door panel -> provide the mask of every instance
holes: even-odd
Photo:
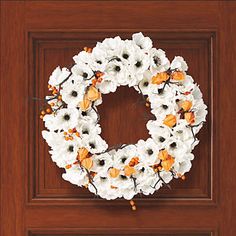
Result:
[[[236,135],[234,128],[236,109],[232,103],[234,99],[234,88],[236,84],[236,68],[233,63],[236,55],[235,39],[236,35],[236,3],[231,1],[54,1],[1,1],[1,159],[1,236],[42,236],[119,235],[196,236],[221,235],[236,236],[236,227],[233,223],[236,207],[236,185],[235,178],[236,158],[233,146]],[[189,66],[189,73],[200,86],[209,111],[206,124],[199,134],[200,143],[194,151],[195,157],[192,168],[185,181],[171,181],[171,190],[164,188],[152,196],[136,196],[137,211],[131,211],[128,201],[123,200],[107,201],[95,197],[85,189],[78,188],[64,181],[61,177],[62,171],[52,162],[48,153],[48,147],[41,137],[43,125],[39,118],[40,105],[32,98],[37,97],[43,98],[47,93],[47,80],[53,69],[58,65],[70,67],[73,62],[71,58],[86,46],[92,47],[104,38],[119,35],[123,38],[130,38],[132,33],[141,31],[152,38],[155,46],[166,51],[167,56],[170,60],[176,55],[183,55]],[[121,88],[114,94],[105,95],[103,104],[99,108],[104,138],[112,145],[122,142],[131,143],[148,136],[145,126],[150,112],[140,101],[139,94],[127,88]],[[123,134],[118,130],[127,130]]]
[[[166,51],[168,58],[172,59],[176,55],[183,55],[185,59],[189,62],[189,73],[194,77],[196,82],[201,86],[205,101],[208,106],[209,112],[207,119],[207,123],[201,132],[199,136],[201,143],[195,150],[196,157],[200,156],[201,158],[196,158],[191,173],[187,176],[187,180],[183,182],[178,180],[171,184],[172,190],[162,188],[157,194],[142,199],[142,202],[148,200],[153,199],[153,201],[166,200],[168,204],[172,204],[172,199],[176,199],[181,204],[194,204],[197,202],[201,204],[213,204],[213,180],[211,177],[213,169],[213,144],[212,146],[213,131],[210,124],[211,117],[213,100],[212,96],[213,92],[212,84],[213,72],[212,62],[215,51],[215,36],[214,32],[201,32],[195,33],[183,32],[179,33],[175,32],[166,32],[160,31],[152,32],[146,31],[146,34],[153,38],[154,46],[164,49]],[[84,45],[92,47],[99,41],[106,37],[112,37],[118,34],[124,38],[130,38],[135,31],[103,32],[98,32],[91,32],[64,33],[55,33],[49,32],[31,33],[29,36],[29,42],[32,46],[29,53],[33,55],[31,63],[32,67],[30,82],[32,81],[30,88],[33,91],[31,97],[42,98],[48,94],[47,87],[48,78],[55,67],[59,65],[65,65],[70,67],[73,63],[72,57],[82,50]],[[31,172],[30,177],[34,176],[30,184],[31,199],[33,202],[46,201],[52,204],[56,204],[63,199],[68,202],[76,200],[76,204],[87,199],[88,200],[95,197],[89,191],[79,188],[64,181],[61,177],[63,170],[61,170],[53,164],[48,153],[48,146],[41,137],[41,132],[43,129],[43,123],[37,118],[40,111],[40,106],[32,102],[30,117],[33,117],[31,127],[35,132],[30,139],[32,151],[28,161],[31,162]],[[150,112],[145,108],[144,104],[140,103],[141,98],[133,89],[123,88],[119,88],[116,93],[103,96],[104,100],[103,104],[98,107],[101,116],[102,136],[112,145],[123,143],[135,143],[141,138],[148,138],[147,130],[145,125],[150,116]],[[119,130],[125,130],[124,134],[120,134]],[[101,201],[101,199],[95,199],[95,201]],[[137,114],[141,114],[137,119]],[[137,121],[136,125],[133,120]]]

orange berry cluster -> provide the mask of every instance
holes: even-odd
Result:
[[[46,114],[48,114],[52,113],[52,110],[49,108],[45,109],[47,110],[42,110],[40,115],[40,119],[43,119]]]
[[[92,48],[86,47],[83,48],[85,52],[91,53],[92,52]]]
[[[130,200],[130,201],[131,208],[134,212],[137,208],[134,201],[132,200]]]
[[[101,83],[103,79],[102,76],[105,74],[102,72],[98,71],[95,73],[95,77],[92,81],[93,86],[96,86],[97,83]]]
[[[74,134],[78,137],[80,137],[80,135],[78,131],[74,128],[75,129],[69,129],[67,133],[65,130],[64,135],[66,141],[73,140],[74,139],[73,134]]]

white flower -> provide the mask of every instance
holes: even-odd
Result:
[[[66,131],[67,130],[75,128],[78,124],[79,118],[79,113],[78,109],[74,108],[63,108],[59,110],[58,110],[55,121],[55,123],[58,128],[58,129],[62,129]]]
[[[92,108],[86,111],[81,111],[80,109],[79,113],[80,112],[79,116],[79,120],[83,120],[89,122],[97,122],[98,120],[98,115],[97,111],[96,111]]]
[[[106,75],[102,81],[102,82],[97,85],[97,87],[102,94],[107,94],[111,92],[115,92],[117,88],[117,81]]]
[[[60,92],[62,96],[62,100],[69,106],[67,107],[78,107],[79,103],[80,102],[84,99],[83,98],[85,92],[85,88],[84,84],[80,83],[74,83],[76,82],[70,84],[66,84],[66,86],[65,87],[64,85]]]
[[[95,136],[90,135],[85,137],[82,140],[82,141],[85,146],[89,151],[90,153],[95,154],[101,153],[105,151],[108,147],[107,143],[98,135],[93,135]]]
[[[167,57],[166,56],[165,52],[161,49],[152,48],[150,51],[150,68],[151,72],[155,74],[161,72],[168,70],[170,66],[170,63]]]
[[[70,75],[70,71],[66,68],[62,68],[62,69],[58,66],[52,73],[49,79],[49,80],[48,84],[52,86],[57,86],[61,83]]]
[[[149,133],[153,139],[161,149],[163,148],[166,142],[167,142],[171,135],[171,130],[170,128],[166,126],[162,126],[161,122],[160,122],[156,120],[155,121],[150,120],[147,124],[147,128],[149,131]]]
[[[159,149],[157,145],[153,140],[153,139],[150,138],[145,141],[143,140],[139,140],[137,144],[137,147],[138,153],[140,157],[141,162],[145,163],[149,165],[159,164],[159,161],[157,157],[159,152]]]
[[[79,54],[74,56],[73,59],[75,62],[76,63],[78,64],[83,63],[89,65],[92,63],[92,54],[85,51],[81,51]]]
[[[179,140],[172,136],[172,137],[168,139],[168,140],[165,144],[165,148],[168,152],[169,154],[175,158],[182,158],[183,155],[189,151],[190,146],[189,146],[181,140]]]
[[[166,99],[158,99],[153,100],[154,96],[152,96],[151,100],[150,98],[151,106],[152,110],[151,111],[155,116],[161,118],[159,119],[164,119],[166,115],[170,114],[174,114],[177,106],[176,104],[172,103]],[[158,95],[156,96],[158,97]]]
[[[145,37],[141,32],[137,33],[136,33],[132,35],[132,38],[135,43],[142,49],[146,50],[146,51],[151,49],[152,47],[152,41],[149,37]]]
[[[143,75],[143,79],[138,83],[138,86],[135,86],[135,88],[139,93],[141,89],[141,91],[143,95],[148,95],[150,92],[150,86],[152,75],[152,73],[149,70],[145,71]]]
[[[133,157],[137,156],[137,149],[135,145],[129,145],[116,151],[113,155],[114,155],[113,159],[114,159],[113,167],[118,168],[118,169],[122,168],[126,165],[128,165],[130,161]]]
[[[43,121],[45,122],[44,124],[47,129],[53,131],[57,130],[61,127],[59,126],[58,125],[58,124],[56,116],[53,114],[47,114],[43,117]]]
[[[98,155],[93,155],[92,157],[93,161],[93,165],[91,171],[98,172],[106,171],[111,167],[112,167],[113,162],[112,157],[109,153],[106,153]]]
[[[109,59],[112,59],[113,56],[115,56],[119,55],[122,49],[123,43],[123,42],[119,36],[118,36],[114,38],[108,38],[104,39],[102,43],[97,43],[96,47],[100,48],[101,49],[106,52],[107,57],[109,57]]]
[[[107,76],[109,76],[111,80],[114,80],[119,85],[126,85],[128,84],[127,77],[128,73],[127,70],[120,61],[114,60],[108,63],[105,71],[106,71]]]
[[[173,166],[174,170],[179,174],[184,175],[185,173],[190,171],[192,165],[190,160],[184,160],[180,162],[178,162],[176,161]]]
[[[73,75],[78,76],[78,77],[83,79],[85,85],[87,85],[91,84],[91,79],[93,78],[94,74],[94,73],[91,68],[87,65],[83,63],[77,63],[79,64],[75,64],[72,68],[71,70],[73,74]]]
[[[78,151],[81,146],[81,141],[78,139],[71,141],[64,141],[62,142],[58,145],[56,144],[52,146],[52,150],[48,151],[51,155],[52,160],[60,167],[64,167],[69,164],[72,164],[77,161],[77,159]]]
[[[175,56],[175,57],[171,63],[171,69],[176,69],[182,71],[187,71],[188,69],[188,67],[186,61],[182,58],[184,57],[179,56]]]
[[[92,52],[91,55],[92,53],[92,59],[91,68],[96,71],[100,71],[103,72],[105,70],[106,66],[106,65],[108,62],[106,51],[102,50],[101,48],[95,47]]]
[[[71,168],[66,170],[66,173],[62,174],[63,179],[70,182],[70,183],[74,184],[78,186],[82,186],[88,184],[89,182],[89,180],[86,172],[81,169],[81,168],[77,166],[78,167]]]
[[[136,79],[140,81],[143,77],[143,73],[148,69],[149,65],[149,59],[148,55],[143,52],[144,51],[139,50],[137,51],[136,51],[135,55],[132,61],[131,62],[131,66],[130,71],[132,76],[137,77],[137,76],[140,78]],[[133,86],[132,84],[131,86]]]
[[[99,124],[94,123],[91,121],[82,120],[79,122],[79,126],[78,124],[77,129],[80,134],[82,138],[87,136],[93,136],[97,135],[101,133],[101,128]]]

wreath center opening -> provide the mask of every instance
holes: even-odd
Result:
[[[134,88],[130,88],[127,86],[120,86],[115,93],[111,93],[103,96],[103,103],[98,107],[98,111],[100,115],[100,123],[102,130],[101,136],[104,138],[110,147],[121,144],[128,144],[135,143],[140,139],[147,139],[149,136],[146,126],[147,121],[153,117],[151,113],[149,108],[146,107],[144,102],[141,96]]]

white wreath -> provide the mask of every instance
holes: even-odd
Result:
[[[167,185],[173,178],[183,178],[184,174],[190,170],[194,156],[191,152],[198,143],[196,136],[203,124],[207,113],[200,89],[194,82],[191,76],[186,74],[188,67],[183,58],[178,56],[170,63],[163,50],[152,47],[152,40],[148,37],[144,37],[142,33],[137,33],[132,35],[132,40],[123,40],[119,37],[107,38],[102,42],[98,42],[93,49],[87,48],[74,57],[75,64],[70,71],[64,68],[57,67],[49,78],[49,89],[53,94],[45,98],[50,107],[41,113],[41,117],[45,123],[46,130],[41,133],[51,148],[50,153],[53,161],[61,168],[65,168],[64,179],[78,186],[84,186],[97,195],[108,200],[118,198],[132,199],[138,192],[147,195],[152,194],[163,185]],[[147,126],[150,136],[147,140],[140,140],[135,144],[125,144],[117,148],[109,148],[105,140],[100,137],[101,129],[99,123],[99,117],[96,107],[102,103],[102,94],[107,94],[116,91],[117,87],[127,85],[133,87],[140,93],[156,118],[147,122]]]

